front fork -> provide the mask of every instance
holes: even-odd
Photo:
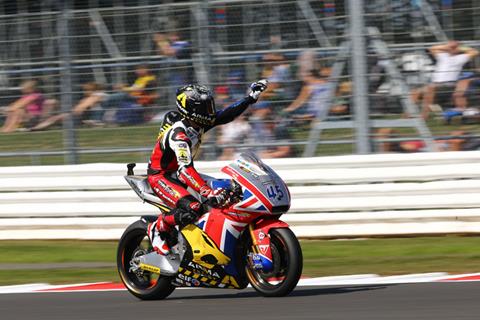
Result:
[[[273,228],[289,228],[288,224],[278,219],[263,219],[250,224],[249,227],[250,234],[252,241],[252,248],[253,252],[249,254],[248,258],[253,269],[258,270],[262,270],[265,272],[270,272],[273,268],[273,262],[270,237],[269,231]]]

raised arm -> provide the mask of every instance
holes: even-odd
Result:
[[[253,104],[257,101],[248,96],[236,102],[221,110],[216,112],[216,118],[214,126],[220,125],[228,123],[232,121],[243,113],[247,109],[249,105]]]
[[[469,59],[472,59],[479,54],[479,51],[476,49],[469,47],[465,47],[463,46],[459,48],[463,53],[468,55]]]
[[[433,46],[428,49],[431,54],[435,56],[436,55],[443,52],[448,52],[452,44],[451,42],[443,44]]]
[[[267,80],[261,80],[251,84],[250,88],[251,90],[248,96],[236,102],[222,110],[217,111],[214,126],[220,125],[228,123],[232,121],[240,115],[247,109],[249,105],[254,104],[258,99],[260,95],[267,87]]]
[[[282,111],[288,112],[292,112],[296,110],[306,102],[310,96],[311,92],[310,86],[308,85],[304,85],[296,99],[287,107]]]

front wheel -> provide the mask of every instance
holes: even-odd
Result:
[[[302,250],[296,237],[290,229],[286,228],[280,228],[270,230],[271,247],[273,262],[273,270],[267,273],[261,270],[255,270],[248,262],[246,266],[246,273],[249,281],[255,290],[264,296],[269,297],[287,296],[296,286],[302,273],[303,265],[303,261]]]
[[[119,242],[117,253],[117,268],[122,281],[130,293],[142,300],[156,300],[163,299],[170,295],[175,288],[172,284],[172,277],[160,276],[157,274],[142,270],[135,270],[131,268],[131,261],[137,257],[148,253],[152,251],[151,245],[147,235],[147,222],[140,220],[132,224],[126,229]]]

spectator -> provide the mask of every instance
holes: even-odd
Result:
[[[255,143],[262,144],[262,145],[269,143],[271,140],[271,133],[266,124],[268,118],[272,111],[271,108],[270,103],[266,101],[261,101],[251,106],[250,111],[249,123],[252,129],[251,132],[251,136]],[[263,146],[255,148],[257,152],[263,151],[264,150]]]
[[[102,104],[106,99],[107,95],[102,88],[102,86],[94,82],[83,84],[84,99],[83,97],[72,110],[71,115],[73,115],[77,124],[83,123],[90,125],[102,125],[103,114],[104,112]],[[32,130],[43,130],[51,126],[64,120],[71,113],[62,113],[51,116],[32,128]]]
[[[468,106],[469,104],[469,100],[478,100],[477,92],[480,85],[480,78],[478,74],[478,70],[475,72],[463,72],[460,77],[460,79],[454,93],[455,105],[458,109],[458,111],[467,111]]]
[[[245,82],[244,73],[240,70],[233,70],[228,73],[227,82],[227,84],[230,98],[234,101],[241,99],[245,94]]]
[[[460,131],[453,131],[448,135],[450,136],[443,139],[435,140],[435,151],[451,151],[474,150],[480,146],[477,140],[467,137],[467,132],[458,130]],[[382,141],[379,146],[380,146],[379,151],[388,153],[389,152],[408,153],[425,151],[425,144],[423,140],[405,140],[403,141]],[[377,131],[377,139],[390,139],[398,137],[398,132],[391,128],[382,128]]]
[[[252,106],[251,111],[252,113],[249,119],[252,130],[251,131],[252,138],[254,142],[262,145],[255,148],[258,153],[263,157],[268,158],[275,158],[293,156],[295,152],[293,147],[287,144],[281,145],[271,145],[272,142],[280,142],[281,143],[290,142],[291,138],[288,128],[291,124],[291,121],[287,120],[281,120],[274,116],[275,114],[268,103],[264,101],[261,101]]]
[[[461,146],[461,150],[466,151],[480,150],[480,138],[478,137],[472,136],[471,134],[467,133],[464,141]]]
[[[146,108],[152,106],[158,97],[156,90],[156,78],[146,65],[140,65],[136,67],[135,72],[137,78],[130,87],[123,86],[119,86],[120,92],[117,92],[109,96],[105,101],[104,106],[109,110],[115,110],[114,122],[121,124],[138,124],[143,122],[147,119]]]
[[[423,104],[422,109],[422,118],[427,119],[431,110],[431,105],[434,104],[436,94],[444,90],[450,91],[454,91],[455,106],[460,108],[465,106],[461,98],[465,89],[465,83],[461,81],[458,82],[460,74],[464,65],[474,57],[478,55],[478,51],[474,49],[466,47],[460,47],[458,41],[450,41],[446,44],[433,46],[429,49],[431,54],[434,56],[437,61],[434,72],[432,76],[432,83],[424,88]]]
[[[289,63],[285,59],[283,55],[276,53],[270,53],[263,56],[263,60],[266,64],[262,72],[261,78],[267,79],[269,84],[268,88],[262,97],[262,99],[274,102],[275,109],[284,107],[283,102],[286,101],[292,100],[293,96],[291,86],[292,82]]]
[[[289,121],[286,120],[280,121],[274,117],[271,112],[265,119],[265,124],[266,128],[269,132],[270,137],[271,141],[275,143],[275,145],[273,145],[260,152],[260,156],[263,158],[277,158],[292,157],[296,156],[294,146],[290,145],[292,138],[290,134],[288,129],[289,125]]]
[[[23,125],[29,128],[37,124],[42,118],[45,105],[45,98],[44,96],[37,87],[37,81],[33,80],[28,80],[21,83],[21,90],[22,96],[6,108],[7,117],[3,126],[0,130],[0,132],[5,133],[13,132]]]
[[[154,34],[154,41],[157,46],[157,50],[159,54],[169,57],[180,59],[189,59],[191,56],[191,52],[190,43],[187,41],[181,40],[179,35],[177,31],[173,31],[166,34],[160,33],[158,32]]]
[[[312,70],[318,70],[319,66],[316,60],[316,54],[314,50],[310,49],[303,51],[297,58],[297,63],[298,67],[297,74],[297,78],[303,81],[305,81],[305,77],[311,76],[310,75]]]
[[[187,41],[181,39],[178,32],[173,31],[166,34],[158,32],[154,34],[154,42],[155,42],[158,54],[166,57],[168,61],[170,61],[174,70],[170,72],[168,79],[170,86],[178,87],[192,82],[193,69],[190,62],[186,63],[180,63],[181,60],[191,59],[191,44]]]
[[[407,153],[418,152],[422,151],[425,146],[423,140],[411,140],[407,141],[381,141],[379,144],[379,151],[385,153]],[[381,140],[396,138],[398,137],[398,132],[391,128],[380,128],[377,132],[377,138]]]
[[[83,85],[82,87],[84,94],[84,98],[82,98],[72,110],[73,115],[79,120],[77,121],[87,124],[97,125],[102,124],[103,115],[104,111],[102,103],[109,97],[104,91],[102,86],[94,82],[90,82]]]
[[[352,81],[344,81],[339,83],[335,97],[333,99],[332,107],[330,108],[330,112],[332,115],[341,116],[346,115],[350,113],[350,102],[349,100],[352,94]]]
[[[300,119],[306,119],[311,120],[317,118],[317,117],[321,119],[327,116],[329,111],[329,103],[330,85],[325,77],[329,72],[324,70],[321,74],[317,69],[315,69],[310,71],[310,73],[304,77],[304,83],[297,98],[286,108],[282,111],[285,113],[291,113]]]

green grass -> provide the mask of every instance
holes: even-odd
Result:
[[[86,149],[105,148],[127,148],[132,147],[153,148],[158,131],[158,126],[147,126],[80,129],[76,131],[77,147]],[[9,134],[0,134],[0,152],[18,152],[41,151],[63,151],[63,132],[60,130],[49,130],[51,131],[31,132],[17,132]],[[114,162],[125,163],[135,161],[146,162],[150,152],[144,152],[128,153],[101,154],[83,154],[79,156],[79,163],[106,162]],[[64,158],[61,154],[60,156],[40,156],[30,157],[28,156],[0,157],[0,166],[37,165],[55,165],[64,163]]]
[[[480,272],[480,238],[474,237],[431,237],[396,239],[374,239],[354,241],[302,241],[305,265],[305,273],[311,276],[344,275],[370,273],[388,275],[445,271],[452,273]]]
[[[63,241],[34,240],[30,241],[0,241],[0,263],[54,263],[77,262],[115,262],[116,248],[116,242],[106,241]]]
[[[469,237],[447,236],[449,237],[434,237],[379,239],[335,241],[318,240],[314,241],[309,240],[301,241],[304,258],[304,276],[318,276],[341,275],[371,273],[386,275],[443,271],[453,273],[459,273],[480,272],[480,238],[474,237]],[[17,264],[46,263],[98,262],[115,264],[116,242],[106,241],[0,241],[0,264]],[[88,269],[83,267],[72,269],[31,270],[0,270],[0,285],[41,282],[58,283],[71,283],[105,281],[119,281],[115,267],[92,268]]]
[[[78,148],[106,148],[139,147],[149,148],[153,147],[158,131],[158,125],[143,125],[145,126],[97,128],[86,128],[76,130]],[[63,150],[63,134],[61,130],[51,130],[39,132],[17,132],[9,134],[0,134],[0,152],[43,151],[58,151]],[[123,163],[135,161],[145,162],[149,154],[148,153],[126,153],[81,155],[79,161],[83,163],[94,162],[119,162]],[[40,157],[0,157],[0,166],[50,164],[64,164],[63,156],[44,156]],[[473,125],[462,125],[456,122],[451,125],[446,125],[437,119],[428,120],[428,125],[434,135],[447,135],[452,131],[461,130],[479,133],[480,127]],[[316,155],[327,155],[350,154],[355,150],[350,144],[319,145]],[[338,140],[353,139],[354,129],[337,129],[333,130],[323,130],[320,140]],[[308,125],[301,125],[294,134],[295,139],[301,141],[308,139]],[[399,134],[413,137],[418,134],[411,128],[397,128]]]

